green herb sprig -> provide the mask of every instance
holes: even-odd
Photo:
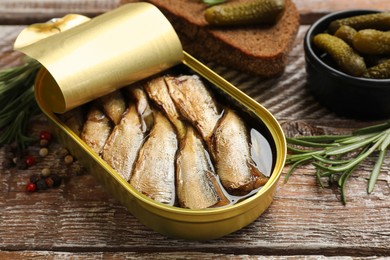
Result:
[[[320,186],[324,187],[321,178],[328,177],[331,181],[336,180],[341,190],[341,199],[343,204],[346,204],[345,186],[354,169],[362,162],[375,152],[379,154],[370,176],[366,192],[370,193],[373,191],[385,157],[387,149],[390,143],[390,121],[384,123],[356,130],[351,135],[327,135],[315,136],[287,137],[289,154],[287,158],[286,164],[292,164],[286,175],[285,181],[287,181],[296,168],[302,165],[310,163],[316,168],[316,177]]]
[[[11,143],[16,143],[19,149],[24,149],[31,142],[35,140],[26,133],[28,120],[39,112],[39,108],[34,98],[34,83],[35,77],[40,65],[36,60],[25,58],[24,64],[14,67],[5,69],[0,72],[0,104],[2,104],[0,108],[0,146]]]
[[[211,6],[211,5],[215,5],[224,3],[226,1],[224,0],[202,0],[203,2],[204,3]]]

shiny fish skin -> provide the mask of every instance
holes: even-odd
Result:
[[[147,95],[143,89],[139,87],[129,86],[128,90],[131,96],[135,99],[137,111],[140,117],[140,120],[142,124],[142,130],[144,133],[149,132],[152,127],[153,123],[153,113],[151,107],[150,109],[149,101]]]
[[[89,110],[87,116],[86,122],[84,124],[81,134],[81,138],[96,154],[100,155],[107,140],[111,132],[112,128],[110,123],[110,119],[96,106],[92,106]]]
[[[176,180],[177,194],[180,206],[184,208],[195,209],[202,209],[212,207],[222,200],[217,192],[219,190],[214,184],[218,185],[214,171],[207,155],[202,141],[192,126],[188,128],[185,138],[181,144],[181,148],[178,154],[177,161]]]
[[[130,179],[134,163],[138,155],[138,153],[144,141],[144,133],[142,132],[140,120],[134,104],[132,104],[122,118],[119,124],[115,126],[104,147],[102,158],[127,181]]]
[[[78,107],[59,115],[59,116],[64,123],[78,136],[81,136],[82,128],[83,130],[84,118],[84,112],[82,108],[81,107]]]
[[[202,136],[204,140],[208,143],[212,137],[214,129],[220,117],[220,113],[218,110],[217,105],[210,92],[206,88],[198,76],[192,75],[193,76],[165,77],[169,92],[171,97],[180,111],[180,113],[196,127]]]
[[[151,100],[152,100],[163,110],[165,114],[171,122],[175,126],[180,140],[184,138],[186,130],[185,124],[181,121],[179,112],[178,112],[174,103],[169,94],[167,86],[164,77],[159,77],[154,79],[147,82],[145,86],[145,90]]]
[[[243,121],[236,113],[229,109],[224,111],[225,113],[216,129],[212,144],[213,148],[213,155],[215,162],[216,171],[220,178],[222,184],[228,192],[234,195],[244,195],[253,190],[263,185],[267,182],[268,178],[263,175],[256,167],[251,157],[250,151],[249,138]]]
[[[122,116],[126,109],[126,103],[123,96],[119,90],[116,91],[111,93],[104,96],[99,99],[102,105],[104,111],[108,117],[112,120],[115,125],[119,124],[120,121]]]
[[[139,156],[135,164],[133,175],[130,180],[130,184],[136,189],[142,193],[158,202],[170,205],[173,205],[175,201],[175,158],[178,147],[178,142],[176,133],[172,125],[166,117],[161,112],[156,112],[155,117],[155,123],[148,137],[140,151]]]

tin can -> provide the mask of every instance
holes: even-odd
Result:
[[[107,164],[104,160],[91,150],[76,133],[71,130],[59,117],[48,98],[51,87],[57,88],[58,84],[49,70],[45,67],[38,73],[35,86],[35,92],[37,103],[54,126],[58,139],[98,180],[106,189],[146,226],[166,236],[196,240],[208,240],[221,237],[243,228],[258,218],[271,204],[286,158],[286,141],[282,130],[279,124],[269,111],[186,52],[181,50],[175,56],[175,61],[168,64],[164,62],[163,66],[158,66],[160,73],[170,69],[180,70],[198,75],[211,86],[211,91],[218,94],[236,109],[253,120],[261,128],[269,143],[272,151],[272,165],[268,182],[251,196],[235,204],[224,207],[195,210],[166,205],[155,201],[140,193]],[[155,73],[141,74],[136,77],[140,80],[151,76]],[[124,85],[135,81],[130,82],[120,81],[113,89],[117,89]],[[102,93],[95,95],[95,98],[99,97]],[[111,69],[116,70],[119,64]],[[97,67],[94,63],[89,65]]]

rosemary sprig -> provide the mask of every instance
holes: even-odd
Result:
[[[23,149],[35,139],[31,137],[26,133],[27,123],[31,117],[40,111],[34,98],[34,88],[33,86],[36,74],[41,65],[38,62],[32,59],[25,58],[24,64],[14,67],[5,69],[0,72],[0,104],[3,104],[0,108],[0,146],[10,143],[16,143],[19,149]]]
[[[220,4],[225,2],[225,0],[202,0],[203,2],[204,3],[211,6],[211,5],[215,5]]]
[[[286,164],[292,164],[286,175],[285,180],[287,182],[292,173],[300,166],[310,163],[316,168],[316,177],[320,186],[324,187],[321,178],[328,177],[330,181],[337,179],[337,183],[340,188],[342,204],[346,205],[346,199],[345,188],[347,181],[356,167],[367,158],[374,153],[378,153],[378,157],[375,165],[371,172],[366,192],[371,193],[374,189],[375,185],[386,155],[386,151],[390,143],[390,121],[384,123],[355,130],[351,135],[331,135],[315,136],[287,137],[288,148],[289,154],[287,158]]]

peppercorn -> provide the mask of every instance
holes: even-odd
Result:
[[[49,176],[51,172],[49,168],[46,167],[42,169],[41,173],[43,177],[48,177]]]
[[[40,177],[38,174],[34,174],[30,176],[30,181],[31,183],[35,183],[41,179],[41,175]]]
[[[44,147],[45,148],[41,148],[39,151],[39,155],[42,157],[44,157],[48,155],[48,149]]]
[[[47,177],[46,179],[45,177],[45,182],[48,188],[49,188],[53,187],[54,183],[54,181],[51,177]]]
[[[40,141],[40,145],[41,147],[45,147],[48,146],[49,142],[49,141],[45,139],[41,139]]]
[[[60,176],[56,174],[52,174],[50,177],[53,181],[53,187],[57,187],[61,185],[62,180],[61,176]]]
[[[34,192],[36,190],[37,186],[35,183],[30,182],[30,184],[29,182],[26,186],[26,191],[30,192]]]
[[[48,131],[44,131],[46,130],[42,131],[41,131],[39,135],[40,140],[46,140],[50,142],[52,138],[52,134]]]
[[[66,148],[63,147],[59,149],[56,151],[56,153],[59,159],[60,158],[64,158],[67,154],[68,156],[69,152]]]
[[[26,157],[25,161],[27,165],[28,166],[32,166],[36,164],[36,158],[34,156],[30,155]]]
[[[37,181],[36,184],[38,190],[46,190],[48,187],[45,181],[45,179],[41,179]]]
[[[72,164],[74,160],[73,156],[71,155],[66,155],[64,159],[65,164],[68,165]]]

